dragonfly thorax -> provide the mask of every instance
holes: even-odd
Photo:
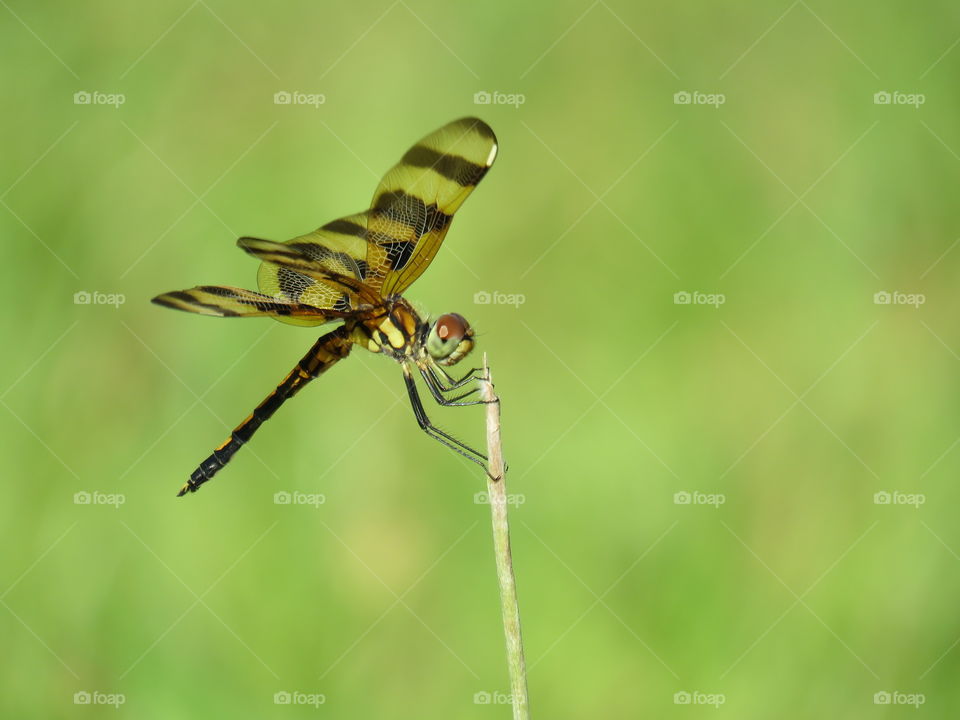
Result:
[[[422,319],[413,307],[401,298],[393,298],[376,316],[358,324],[351,333],[353,341],[373,352],[385,354],[402,363],[412,361],[421,366],[433,364],[448,366],[456,364],[473,349],[473,331],[466,319],[455,313],[444,314],[432,321]]]

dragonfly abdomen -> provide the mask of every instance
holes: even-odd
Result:
[[[352,345],[350,328],[343,326],[321,337],[277,387],[254,410],[209,457],[202,462],[191,475],[189,480],[179,492],[178,496],[195,491],[214,476],[253,435],[266,420],[288,399],[292,397],[311,380],[324,372],[349,354]]]

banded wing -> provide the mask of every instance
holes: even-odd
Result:
[[[165,293],[151,299],[156,304],[198,314],[223,317],[238,317],[269,316],[285,319],[289,318],[306,320],[310,324],[319,324],[343,317],[345,314],[332,308],[325,308],[297,302],[287,302],[267,295],[233,287],[213,286],[200,286],[187,290]]]
[[[401,293],[424,271],[438,251],[453,216],[491,166],[497,153],[497,139],[488,125],[476,118],[462,118],[437,130],[416,143],[382,179],[369,210],[330,222],[310,233],[282,243],[246,237],[238,239],[238,246],[263,261],[258,273],[259,294],[230,288],[204,287],[157,297],[157,303],[204,314],[227,316],[269,315],[289,324],[314,326],[355,314],[365,306],[376,305],[381,298]]]
[[[366,269],[366,215],[360,214],[333,221],[312,232],[282,243],[245,237],[237,240],[240,247],[263,261],[258,272],[258,286],[263,294],[293,303],[300,303],[348,314],[364,304],[374,303],[377,299],[376,293],[363,286]],[[327,321],[295,316],[277,317],[283,322],[300,325],[316,325]]]
[[[464,118],[448,124],[428,135],[415,144],[383,178],[374,196],[367,220],[365,284],[385,297],[402,292],[419,277],[435,256],[456,212],[493,164],[497,151],[497,140],[490,127],[477,118]]]

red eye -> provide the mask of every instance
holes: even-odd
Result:
[[[459,342],[467,332],[467,321],[460,315],[451,313],[439,317],[436,323],[437,336],[445,342],[451,340]]]

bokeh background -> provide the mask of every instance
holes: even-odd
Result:
[[[947,717],[958,713],[960,385],[958,177],[960,173],[960,12],[949,2],[838,6],[818,0],[713,4],[571,0],[556,3],[300,2],[34,3],[4,0],[0,188],[3,295],[0,616],[0,706],[5,717],[175,717],[508,718],[502,631],[482,474],[417,430],[396,365],[360,350],[284,408],[216,480],[191,498],[174,498],[189,473],[294,365],[318,332],[263,320],[230,321],[175,313],[149,304],[153,294],[210,282],[255,287],[256,263],[233,246],[240,234],[284,240],[367,205],[378,178],[417,138],[459,115],[481,115],[501,139],[498,163],[462,210],[433,266],[406,294],[432,312],[460,311],[477,327],[501,394],[514,544],[534,717]],[[482,443],[482,411],[433,408],[434,419],[474,443]],[[318,96],[314,104],[275,104],[278,91]],[[100,293],[123,304],[75,304],[78,292]],[[301,504],[276,504],[276,492],[301,493]],[[299,693],[296,706],[278,704],[276,693]]]

